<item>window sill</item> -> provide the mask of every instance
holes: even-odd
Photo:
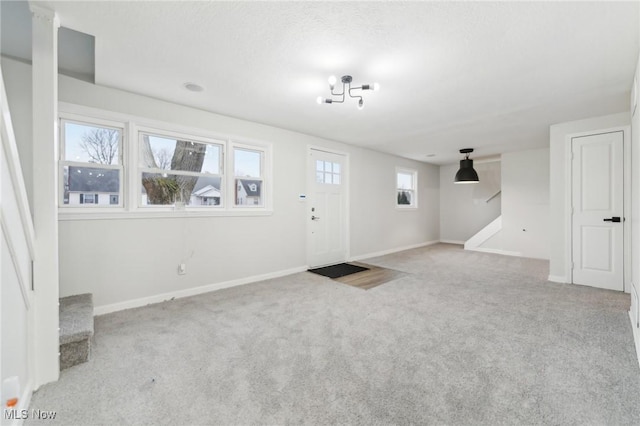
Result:
[[[58,221],[95,220],[141,219],[151,219],[156,218],[160,219],[173,218],[215,217],[236,217],[269,216],[273,215],[273,210],[253,210],[236,210],[199,211],[189,210],[180,210],[146,211],[142,210],[132,211],[114,211],[110,212],[106,211],[102,212],[72,212],[59,210]]]
[[[416,211],[418,210],[418,206],[396,206],[396,210],[401,211]]]

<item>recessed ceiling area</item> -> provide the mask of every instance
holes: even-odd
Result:
[[[457,163],[460,148],[475,147],[474,158],[548,146],[550,124],[629,110],[629,93],[639,46],[639,2],[202,2],[33,2],[58,12],[61,25],[95,37],[95,83],[231,116],[386,152],[434,164]],[[359,111],[355,102],[317,105],[317,96],[329,96],[327,77],[347,74],[359,83],[380,82],[381,91],[364,93],[366,107]],[[195,82],[207,90],[199,92],[185,90],[184,82]]]

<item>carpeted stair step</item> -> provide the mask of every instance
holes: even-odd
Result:
[[[65,369],[89,360],[91,349],[91,342],[94,332],[93,307],[92,294],[88,293],[60,298],[59,311],[60,333],[60,370]]]

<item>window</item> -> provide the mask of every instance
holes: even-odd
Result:
[[[61,219],[131,217],[137,215],[152,217],[236,215],[268,214],[271,203],[271,144],[258,141],[240,142],[199,130],[146,119],[140,119],[123,114],[63,103],[59,105],[60,112],[59,181]]]
[[[417,171],[402,169],[396,169],[396,205],[400,208],[417,208]]]
[[[61,206],[76,207],[111,207],[120,205],[118,201],[114,203],[110,202],[113,195],[117,201],[122,191],[122,177],[123,171],[121,157],[123,128],[109,125],[62,119],[61,124],[60,172],[61,188]],[[104,194],[104,198],[99,197],[98,193]]]
[[[263,193],[264,185],[263,178],[264,150],[234,146],[233,149],[233,156],[235,187],[235,206],[240,206],[244,207],[255,206],[259,207],[264,205]]]
[[[327,161],[316,160],[316,179],[317,183],[326,184],[332,184],[339,185],[341,182],[341,168],[340,163],[335,163]]]
[[[220,206],[222,197],[222,171],[221,162],[223,150],[222,145],[206,141],[195,140],[189,137],[163,135],[146,132],[139,132],[139,163],[140,171],[139,176],[140,206],[171,206],[180,203],[186,206]]]

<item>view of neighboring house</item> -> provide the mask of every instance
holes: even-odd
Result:
[[[64,199],[64,204],[69,205],[94,204],[97,205],[115,205],[119,204],[119,174],[118,170],[110,170],[102,168],[93,168],[69,166],[65,176]]]
[[[204,205],[202,206],[220,205],[220,196],[221,198],[220,190],[212,185],[208,185],[192,193],[189,205],[195,206]]]
[[[237,179],[236,192],[236,205],[261,205],[261,189],[262,181],[258,180],[241,179]]]

